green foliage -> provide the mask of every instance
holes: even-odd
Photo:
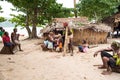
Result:
[[[63,17],[67,17],[71,15],[71,9],[64,8],[63,9],[62,4],[59,4],[55,1],[57,0],[6,0],[9,2],[13,4],[15,8],[16,9],[11,9],[13,10],[20,11],[24,13],[26,15],[19,15],[17,16],[13,15],[13,17],[10,21],[17,24],[16,25],[16,26],[21,25],[21,26],[25,26],[29,34],[29,35],[31,38],[36,37],[36,26],[45,24],[51,22],[52,18],[54,18],[59,17],[57,18]],[[32,30],[31,32],[29,28],[30,24],[32,26]]]
[[[20,26],[25,26],[25,16],[20,14],[16,16],[17,15],[12,14],[10,15],[14,17],[9,20],[9,21],[13,23],[15,23],[15,27]]]
[[[35,16],[33,16],[33,12],[35,9],[36,7],[37,9],[37,24],[40,25],[50,22],[52,19],[53,18],[57,18],[55,17],[59,18],[74,16],[70,14],[72,13],[71,12],[74,10],[70,8],[64,8],[63,9],[62,4],[60,4],[56,3],[56,0],[7,0],[10,2],[17,8],[15,9],[11,9],[13,10],[20,11],[29,16],[29,19],[31,19]],[[26,18],[25,16],[24,18]]]
[[[7,20],[3,17],[0,17],[0,22],[3,22]],[[0,5],[0,13],[4,12],[2,11],[2,7]]]
[[[0,17],[0,22],[3,22],[7,20],[3,17]]]
[[[101,20],[102,18],[112,15],[112,14],[117,12],[118,11],[117,8],[120,4],[120,0],[80,0],[79,3],[78,5],[77,3],[77,8],[79,12],[79,15],[82,16],[86,16],[90,18],[91,19]]]

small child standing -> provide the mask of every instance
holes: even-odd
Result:
[[[63,48],[62,39],[60,39],[59,42],[59,46],[58,46],[60,50],[58,51],[61,52],[62,52],[62,46]]]

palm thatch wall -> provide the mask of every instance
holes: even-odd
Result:
[[[106,43],[107,42],[107,38],[108,32],[112,31],[111,30],[111,27],[108,26],[104,24],[98,23],[100,24],[89,24],[82,26],[77,29],[74,29],[74,37],[73,41],[75,45],[78,45],[82,43],[82,40],[86,40],[89,44],[97,44]]]
[[[107,41],[107,32],[97,32],[91,29],[79,30],[75,29],[74,32],[74,36],[73,43],[76,45],[80,45],[82,42],[82,40],[86,40],[89,44],[95,44],[106,43]]]
[[[45,28],[40,32],[45,33],[49,33],[47,32],[52,31],[57,28],[63,28],[64,30],[63,24],[64,22],[68,22],[69,23],[70,21],[70,25],[68,25],[72,30],[73,28],[73,43],[76,45],[80,45],[82,41],[82,40],[86,40],[89,44],[94,44],[105,43],[107,42],[107,38],[108,32],[110,32],[112,30],[111,27],[101,23],[97,24],[90,24],[88,20],[85,20],[85,18],[58,18],[53,20],[57,22],[52,22],[56,24],[54,24]]]

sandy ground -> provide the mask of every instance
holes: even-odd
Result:
[[[77,54],[77,48],[75,48],[74,52],[74,56],[70,56],[69,52],[64,58],[62,55],[62,53],[52,52],[43,52],[38,44],[41,40],[23,40],[25,41],[21,41],[22,47],[24,51],[22,52],[17,52],[13,55],[0,54],[0,80],[120,80],[120,73],[115,73],[115,72],[110,75],[103,75],[101,74],[103,70],[102,69],[98,69],[98,66],[93,66],[96,65],[102,64],[100,57],[100,55],[98,55],[95,59],[93,56],[94,52],[99,49],[102,48],[104,48],[111,45],[109,44],[99,44],[98,47],[91,48],[87,53],[83,53]],[[2,43],[0,43],[0,49],[3,47]],[[110,40],[109,41],[110,43]]]

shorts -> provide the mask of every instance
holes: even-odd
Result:
[[[14,45],[10,42],[5,42],[4,45],[9,47]]]
[[[83,47],[82,46],[78,46],[79,51],[82,52],[83,52]]]
[[[48,41],[48,45],[47,48],[49,49],[53,49],[53,42]]]
[[[101,57],[108,57],[106,58],[114,57],[112,55],[105,51],[101,51]]]
[[[20,41],[16,40],[14,41],[16,45],[17,44],[20,45]]]
[[[108,64],[111,68],[115,68],[116,66],[116,60],[114,58],[110,58],[108,62]]]

